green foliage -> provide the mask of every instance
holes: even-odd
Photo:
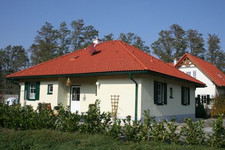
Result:
[[[195,122],[190,118],[188,119],[184,119],[184,121],[186,124],[186,125],[182,127],[181,134],[182,135],[184,139],[183,140],[185,144],[195,145],[199,144],[200,145],[205,143],[205,135],[203,131],[204,125],[203,127],[203,122],[202,120]]]
[[[225,128],[223,126],[223,118],[224,116],[222,115],[221,114],[215,122],[213,122],[213,133],[210,137],[210,145],[213,146],[217,147],[221,147],[225,148]]]
[[[128,43],[128,44],[133,46],[141,50],[142,50],[147,53],[150,53],[149,47],[147,46],[145,46],[145,42],[141,39],[142,38],[133,33],[130,32],[126,34],[122,33],[120,34],[119,39],[124,42]]]
[[[80,132],[83,133],[104,133],[109,126],[111,120],[110,118],[110,114],[108,113],[101,113],[100,110],[100,101],[98,100],[96,100],[95,104],[89,108],[89,109],[86,113],[81,115],[81,117],[84,121],[80,126]]]
[[[140,133],[142,126],[141,122],[139,121],[131,121],[131,116],[127,116],[125,120],[124,118],[123,121],[124,125],[122,129],[122,133],[124,134],[126,141],[139,141],[141,140]]]
[[[149,116],[147,111],[144,112],[144,122],[131,120],[131,116],[127,116],[126,119],[119,119],[115,117],[113,121],[109,113],[100,113],[100,101],[96,100],[95,104],[89,108],[87,112],[81,115],[77,113],[71,113],[68,107],[66,109],[61,105],[55,107],[55,110],[48,110],[46,105],[44,104],[36,110],[35,110],[30,106],[21,107],[20,105],[9,106],[3,103],[0,103],[0,127],[14,129],[18,130],[41,129],[49,129],[76,133],[95,134],[108,135],[114,138],[131,142],[150,141],[161,142],[165,142],[174,144],[197,145],[203,145],[209,143],[210,146],[220,147],[224,147],[225,140],[225,130],[223,126],[223,116],[221,115],[213,124],[213,134],[209,135],[207,138],[203,131],[204,126],[202,120],[194,122],[190,119],[185,119],[184,121],[185,125],[182,127],[180,133],[174,117],[170,122],[164,120],[161,122],[157,122],[155,118]]]

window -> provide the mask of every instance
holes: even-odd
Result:
[[[193,77],[196,78],[196,71],[193,71]]]
[[[48,84],[48,92],[47,90],[48,93],[46,94],[53,94],[53,84]]]
[[[182,91],[181,96],[181,104],[184,105],[190,105],[190,88],[186,87],[181,87],[181,93]]]
[[[27,82],[25,83],[24,98],[26,100],[39,100],[39,94],[40,82]]]
[[[191,76],[191,72],[187,72],[185,73]]]
[[[80,101],[80,87],[72,87],[71,91],[72,95],[72,101]]]
[[[173,89],[174,88],[170,87],[170,98],[173,98]]]
[[[167,84],[165,83],[154,81],[154,104],[161,105],[167,104]]]

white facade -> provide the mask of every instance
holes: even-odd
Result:
[[[200,81],[201,81],[206,84],[206,87],[204,88],[196,88],[195,95],[196,98],[198,94],[199,95],[210,95],[210,98],[214,98],[215,97],[217,93],[216,86],[203,72],[194,65],[193,64],[189,66],[187,66],[183,65],[178,68],[179,70],[192,76],[193,77],[194,77]],[[193,76],[193,75],[195,71],[195,76]]]
[[[120,76],[109,76],[87,77],[70,77],[71,82],[70,86],[66,86],[67,78],[61,77],[63,78],[44,79],[40,79],[40,95],[39,100],[33,101],[25,100],[24,93],[24,82],[19,83],[21,87],[20,94],[20,103],[23,105],[32,105],[36,109],[39,103],[51,103],[52,109],[60,103],[64,106],[71,106],[71,97],[70,93],[71,86],[74,86],[80,87],[80,112],[86,112],[88,109],[90,104],[94,104],[96,99],[100,99],[100,107],[101,111],[108,112],[112,112],[111,95],[119,95],[118,109],[117,116],[121,118],[124,118],[129,115],[134,119],[135,113],[135,83],[130,79],[129,75],[122,75]],[[168,119],[175,115],[179,121],[180,120],[185,117],[195,117],[195,88],[192,84],[184,83],[180,81],[176,81],[171,79],[148,75],[134,75],[133,78],[138,84],[138,94],[137,119],[143,119],[143,114],[144,110],[148,110],[151,116],[155,116],[159,119],[164,118]],[[154,80],[167,83],[167,105],[160,105],[154,104]],[[181,104],[181,86],[186,86],[190,88],[190,105],[185,106]],[[53,92],[50,96],[47,92],[47,88],[49,84],[53,84]],[[172,99],[170,96],[170,92],[169,92],[172,87]]]

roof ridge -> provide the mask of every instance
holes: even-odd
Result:
[[[146,69],[147,71],[148,67],[144,65],[140,59],[138,58],[131,52],[130,51],[128,48],[123,45],[123,44],[127,44],[123,42],[119,40],[118,40],[121,46],[126,50],[128,54],[134,58],[141,66],[141,68],[142,66],[145,71]]]

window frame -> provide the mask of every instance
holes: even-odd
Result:
[[[185,106],[191,105],[190,104],[190,89],[191,88],[187,87],[182,86],[181,89],[181,104]]]
[[[47,93],[48,95],[52,95],[53,94],[53,84],[48,84]],[[52,87],[52,88],[51,88]],[[52,90],[51,90],[52,89]]]
[[[163,82],[154,81],[154,104],[161,105],[166,105],[167,103],[167,83]],[[158,98],[161,96],[161,99]]]

